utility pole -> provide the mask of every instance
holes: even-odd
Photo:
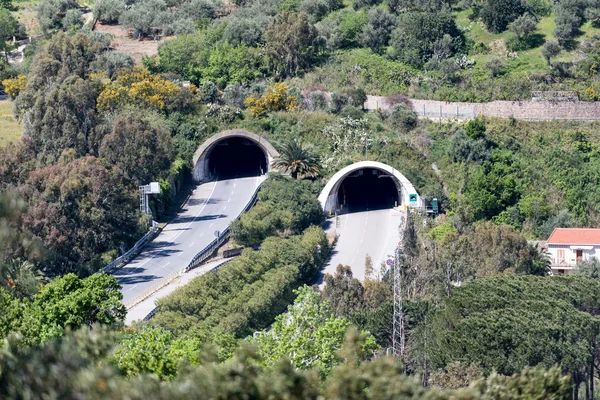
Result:
[[[394,284],[393,289],[394,304],[393,315],[393,328],[392,347],[394,356],[404,359],[405,345],[405,329],[404,325],[403,296],[402,290],[403,280],[403,256],[401,247],[397,246],[395,252],[393,279]]]

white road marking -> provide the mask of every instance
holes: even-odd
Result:
[[[195,242],[193,242],[187,247],[192,247],[193,246]]]
[[[354,266],[354,263],[359,254],[361,249],[361,245],[362,245],[364,241],[365,233],[366,233],[369,219],[369,212],[367,208],[366,218],[365,219],[365,223],[363,231],[363,236],[361,237],[361,241],[358,247],[354,257],[352,260],[352,262],[350,264],[351,267]]]
[[[217,186],[219,181],[216,181],[209,196],[208,197],[205,201],[203,205],[196,215],[185,228],[187,229],[196,219],[199,216],[206,206],[211,198]],[[174,240],[184,232],[186,231],[184,230],[183,230],[177,234],[170,243],[174,243]]]
[[[168,262],[162,267],[160,267],[160,269],[164,268],[171,263],[169,262]]]
[[[209,226],[209,228],[213,226],[214,224],[215,223],[211,223]]]
[[[137,284],[132,287],[126,290],[127,291],[129,291],[133,289],[139,285],[140,284]]]
[[[194,218],[186,227],[187,229],[191,224],[191,223],[195,221],[195,220],[198,216],[203,210],[212,196],[216,188],[218,181],[214,184],[214,185],[208,198],[206,199],[204,204],[200,210],[196,215]],[[127,276],[131,274],[135,271],[135,268],[140,268],[155,257],[155,255],[148,259],[138,266],[134,268],[127,274],[124,276]],[[177,234],[169,243],[174,243],[174,241],[185,231],[183,230]],[[183,207],[187,207],[187,201],[186,203]],[[199,190],[197,189],[193,191]],[[189,203],[189,198],[188,201]]]
[[[226,206],[224,206],[223,211],[228,207]]]
[[[202,233],[198,236],[200,237],[203,236],[204,233]]]

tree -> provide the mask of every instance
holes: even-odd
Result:
[[[324,376],[328,376],[334,366],[341,362],[336,353],[342,346],[349,322],[342,318],[336,318],[326,301],[322,301],[318,293],[308,286],[304,286],[296,291],[297,297],[293,305],[288,308],[288,313],[279,315],[269,331],[263,332],[254,339],[266,365],[273,365],[283,358],[289,358],[291,362],[296,368],[305,369],[318,369]],[[361,344],[361,359],[368,359],[377,347],[375,340],[368,332],[363,332],[359,340]]]
[[[589,377],[588,370],[597,349],[595,340],[599,328],[596,320],[600,307],[598,300],[600,285],[592,279],[576,275],[565,277],[541,277],[504,275],[493,279],[478,280],[454,290],[453,294],[447,299],[444,311],[434,318],[433,328],[432,367],[437,368],[444,367],[455,361],[478,364],[486,373],[494,369],[500,374],[510,375],[529,366],[546,366],[558,364],[564,372],[573,376],[576,393],[580,383]]]
[[[200,68],[191,68],[191,80],[203,83],[210,81],[215,82],[219,88],[223,88],[232,82],[247,83],[253,81],[261,76],[260,70],[261,62],[261,56],[255,49],[240,45],[235,47],[226,42],[218,44],[212,48],[205,66]]]
[[[453,41],[453,52],[459,51],[463,47],[464,39],[463,35],[456,25],[454,18],[450,14],[442,12],[437,13],[417,12],[410,11],[400,15],[390,41],[392,57],[402,62],[415,67],[422,67],[434,53],[435,46],[436,42],[444,37],[444,35],[449,35]]]
[[[68,9],[65,15],[61,21],[61,24],[64,30],[71,31],[76,31],[83,26],[84,21],[83,21],[81,12],[76,9]]]
[[[266,51],[269,67],[273,74],[281,78],[298,74],[300,71],[309,69],[320,57],[323,50],[323,44],[320,39],[316,30],[305,13],[296,14],[283,11],[277,14],[274,20],[268,27],[264,34],[266,41]]]
[[[418,117],[411,105],[401,104],[396,104],[392,109],[389,115],[388,120],[391,126],[398,130],[409,131],[416,127],[418,122]]]
[[[73,148],[78,156],[89,154],[97,154],[98,146],[103,131],[97,129],[96,99],[100,88],[98,84],[72,75],[60,84],[40,95],[31,109],[26,111],[29,123],[25,125],[25,131],[33,140],[40,155],[46,163],[56,163],[65,149]],[[29,95],[30,82],[25,88],[25,95]]]
[[[368,15],[369,20],[368,24],[364,29],[359,40],[362,45],[369,48],[376,53],[380,53],[383,47],[387,46],[391,33],[395,26],[396,22],[395,16],[387,12],[382,6],[370,9]]]
[[[93,11],[93,15],[95,19],[102,21],[106,23],[117,23],[121,15],[126,8],[126,3],[122,0],[97,0],[94,4]]]
[[[76,10],[80,7],[75,0],[43,0],[38,7],[38,18],[40,26],[45,34],[47,34],[51,31],[57,30],[63,28],[63,20],[69,10]]]
[[[166,3],[162,0],[143,0],[132,5],[131,8],[122,12],[119,18],[119,23],[125,27],[135,30],[135,37],[141,40],[141,39],[149,34],[157,21],[158,14],[166,10]]]
[[[448,364],[444,370],[439,370],[435,371],[431,374],[429,382],[431,385],[438,386],[443,389],[457,389],[467,387],[476,380],[482,377],[483,374],[481,368],[474,364],[467,365],[458,361]]]
[[[119,290],[120,286],[115,277],[100,273],[81,280],[73,274],[69,274],[59,277],[42,287],[32,298],[12,301],[12,308],[7,319],[1,320],[4,324],[0,329],[0,338],[4,338],[10,333],[19,333],[23,339],[23,343],[30,346],[61,337],[65,331],[95,324],[102,324],[117,327],[122,326],[126,311],[121,301],[122,295]],[[0,304],[7,299],[0,287]]]
[[[117,342],[116,334],[103,327],[68,332],[62,339],[27,348],[15,337],[8,338],[0,355],[0,397],[7,399],[20,399],[25,392],[33,398],[84,398],[92,400],[129,398],[160,399],[196,398],[201,399],[250,397],[255,398],[282,398],[316,400],[322,398],[338,398],[391,400],[400,398],[463,399],[486,399],[529,400],[550,398],[560,400],[571,400],[572,388],[568,377],[562,375],[559,368],[529,368],[511,377],[494,374],[474,382],[472,387],[458,390],[424,387],[420,378],[404,374],[405,369],[400,360],[390,357],[382,357],[369,362],[360,362],[361,345],[359,333],[350,331],[342,347],[343,363],[334,368],[331,378],[322,383],[315,371],[306,371],[295,368],[285,359],[270,368],[261,368],[262,359],[254,347],[246,344],[232,353],[227,361],[212,361],[214,354],[205,350],[202,355],[203,363],[198,368],[182,369],[173,380],[162,381],[148,374],[141,374],[134,379],[122,375],[108,364],[98,362],[109,356]]]
[[[103,111],[116,111],[133,106],[138,108],[162,111],[184,111],[192,107],[193,102],[191,89],[180,86],[171,81],[167,80],[140,67],[135,67],[130,70],[121,70],[116,79],[107,84],[103,84],[103,89],[97,97],[97,107]]]
[[[133,58],[130,54],[116,50],[108,51],[101,54],[96,62],[94,67],[99,70],[104,71],[108,77],[108,78],[112,79],[116,78],[117,72],[122,69],[131,69],[135,63]]]
[[[100,82],[91,81],[87,78],[92,64],[102,49],[102,45],[94,42],[86,35],[79,33],[72,36],[59,32],[50,39],[41,53],[36,56],[32,64],[25,88],[21,90],[16,102],[16,110],[27,122],[24,127],[25,134],[31,138],[40,164],[55,163],[66,148],[74,148],[78,156],[96,154],[103,134],[102,130],[97,130],[96,98],[101,89]]]
[[[161,379],[173,378],[177,372],[178,366],[183,362],[193,365],[198,365],[201,346],[199,338],[183,338],[175,339],[171,333],[160,328],[147,327],[137,330],[121,341],[109,359],[113,363],[125,374],[130,377],[144,373],[151,373],[156,375]]]
[[[126,187],[121,172],[117,169],[94,157],[89,156],[62,163],[32,172],[26,184],[22,188],[23,195],[29,206],[23,222],[24,228],[40,241],[48,251],[50,259],[41,262],[51,276],[73,271],[83,275],[102,266],[101,253],[117,249],[121,243],[131,244],[145,228],[138,226],[138,201],[135,193]]]
[[[487,28],[490,32],[497,33],[503,32],[511,22],[515,20],[525,12],[525,10],[520,0],[485,0],[479,12],[479,14]]]
[[[352,312],[360,310],[364,305],[364,288],[360,281],[354,278],[350,267],[339,264],[334,275],[326,274],[324,278],[325,285],[322,292],[323,298],[327,300],[337,317],[348,317]]]
[[[15,296],[19,298],[31,297],[37,292],[41,283],[41,274],[36,269],[33,263],[19,259],[13,259],[6,262],[0,262],[0,285],[10,288]]]
[[[13,47],[8,43],[17,33],[18,29],[18,25],[17,20],[13,17],[8,8],[3,8],[0,3],[0,48],[4,53],[5,59],[8,63],[8,53]]]
[[[170,136],[166,130],[153,126],[138,113],[129,113],[117,117],[113,125],[112,133],[104,137],[99,152],[100,156],[119,168],[126,176],[132,180],[135,186],[143,185],[164,175],[173,160],[173,149]]]
[[[262,116],[270,111],[295,111],[298,107],[298,99],[296,96],[288,94],[288,86],[281,82],[267,88],[265,92],[262,96],[250,96],[245,99],[244,103],[254,117]]]
[[[0,9],[4,9],[11,10],[13,6],[12,4],[12,0],[0,0]]]
[[[561,48],[557,41],[548,40],[544,44],[541,50],[541,54],[546,60],[549,66],[550,66],[550,62],[551,58],[555,57],[561,52]]]
[[[312,152],[303,147],[297,139],[293,139],[285,144],[280,151],[280,157],[276,159],[272,162],[272,166],[279,169],[283,172],[289,172],[293,179],[297,179],[299,175],[305,177],[310,177],[314,178],[320,174],[320,167],[318,158],[312,154]]]
[[[554,7],[556,27],[553,33],[558,40],[559,43],[563,46],[570,40],[574,38],[578,34],[580,26],[583,24],[587,2],[583,0],[562,0],[555,3],[555,7]]]
[[[491,79],[497,76],[501,73],[505,66],[504,61],[500,58],[496,56],[489,58],[485,63],[485,68],[489,71],[489,75]]]
[[[600,281],[600,260],[595,257],[590,258],[592,259],[585,260],[578,262],[577,267],[573,271],[574,274],[579,274],[587,276],[596,280],[596,281]]]
[[[263,33],[265,29],[260,23],[253,18],[245,18],[237,17],[234,15],[226,27],[223,33],[223,37],[227,43],[233,46],[243,45],[253,47],[255,47],[263,43]]]
[[[509,31],[515,34],[515,35],[519,41],[526,41],[530,34],[537,30],[537,21],[531,14],[527,13],[520,16],[510,23],[508,27]]]

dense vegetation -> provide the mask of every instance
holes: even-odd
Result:
[[[573,277],[550,277],[548,256],[525,239],[546,239],[554,227],[598,226],[600,172],[597,124],[483,119],[441,124],[418,120],[407,96],[456,100],[528,99],[532,89],[573,89],[585,100],[597,100],[598,3],[572,0],[547,1],[488,0],[480,2],[371,0],[253,0],[223,3],[211,0],[96,0],[93,15],[105,24],[121,24],[137,39],[176,34],[137,67],[130,55],[110,49],[112,38],[84,27],[79,3],[69,0],[42,0],[37,12],[40,31],[45,35],[28,46],[22,64],[7,63],[12,37],[23,38],[29,33],[14,17],[16,5],[0,0],[0,90],[11,98],[24,133],[21,140],[0,149],[0,339],[0,398],[187,398],[194,395],[209,398],[561,398],[594,393],[600,354],[597,349],[600,265],[596,259],[581,265]],[[274,164],[291,176],[271,175],[261,188],[256,206],[231,225],[231,241],[245,248],[241,256],[160,300],[154,319],[123,329],[124,310],[115,278],[94,272],[118,256],[120,247],[130,247],[147,229],[149,218],[138,211],[136,187],[157,179],[163,191],[151,203],[154,218],[162,218],[188,179],[193,153],[205,139],[224,129],[246,129],[269,139],[281,154]],[[443,213],[432,220],[410,213],[403,233],[404,255],[401,261],[405,347],[399,358],[383,357],[392,345],[392,269],[365,261],[368,277],[361,283],[341,264],[320,289],[311,288],[335,241],[319,226],[325,219],[316,197],[328,178],[345,165],[367,158],[385,163],[403,172],[425,200],[439,199]],[[362,108],[368,94],[390,94],[389,110],[366,113]]]

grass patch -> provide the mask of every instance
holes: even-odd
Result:
[[[506,71],[508,75],[513,74],[517,75],[526,72],[534,72],[547,70],[546,62],[541,54],[541,45],[545,41],[554,39],[553,32],[556,26],[554,16],[552,15],[547,17],[541,18],[537,25],[539,30],[535,33],[540,36],[539,46],[528,50],[517,52],[518,58],[506,58]],[[469,17],[473,11],[466,10],[455,13],[457,25],[463,29],[466,29],[466,35],[472,39],[475,43],[483,43],[489,46],[493,44],[497,47],[502,40],[506,41],[512,35],[508,30],[498,34],[489,33],[480,20],[471,21]],[[600,34],[600,29],[593,28],[589,22],[580,27],[581,35],[575,39],[580,43],[583,40],[594,36]],[[579,50],[575,49],[571,51],[564,51],[557,57],[552,61],[571,62],[577,57]],[[476,61],[476,65],[483,66],[488,59],[494,56],[504,55],[492,52],[485,54],[479,54],[471,57]]]
[[[26,0],[24,1],[13,1],[13,5],[15,9],[12,14],[18,19],[18,21],[24,24],[28,35],[32,36],[40,33],[39,22],[37,16],[37,9],[41,0]]]
[[[4,147],[7,143],[12,142],[18,141],[22,133],[20,125],[13,115],[13,103],[8,100],[0,100],[0,147]]]

